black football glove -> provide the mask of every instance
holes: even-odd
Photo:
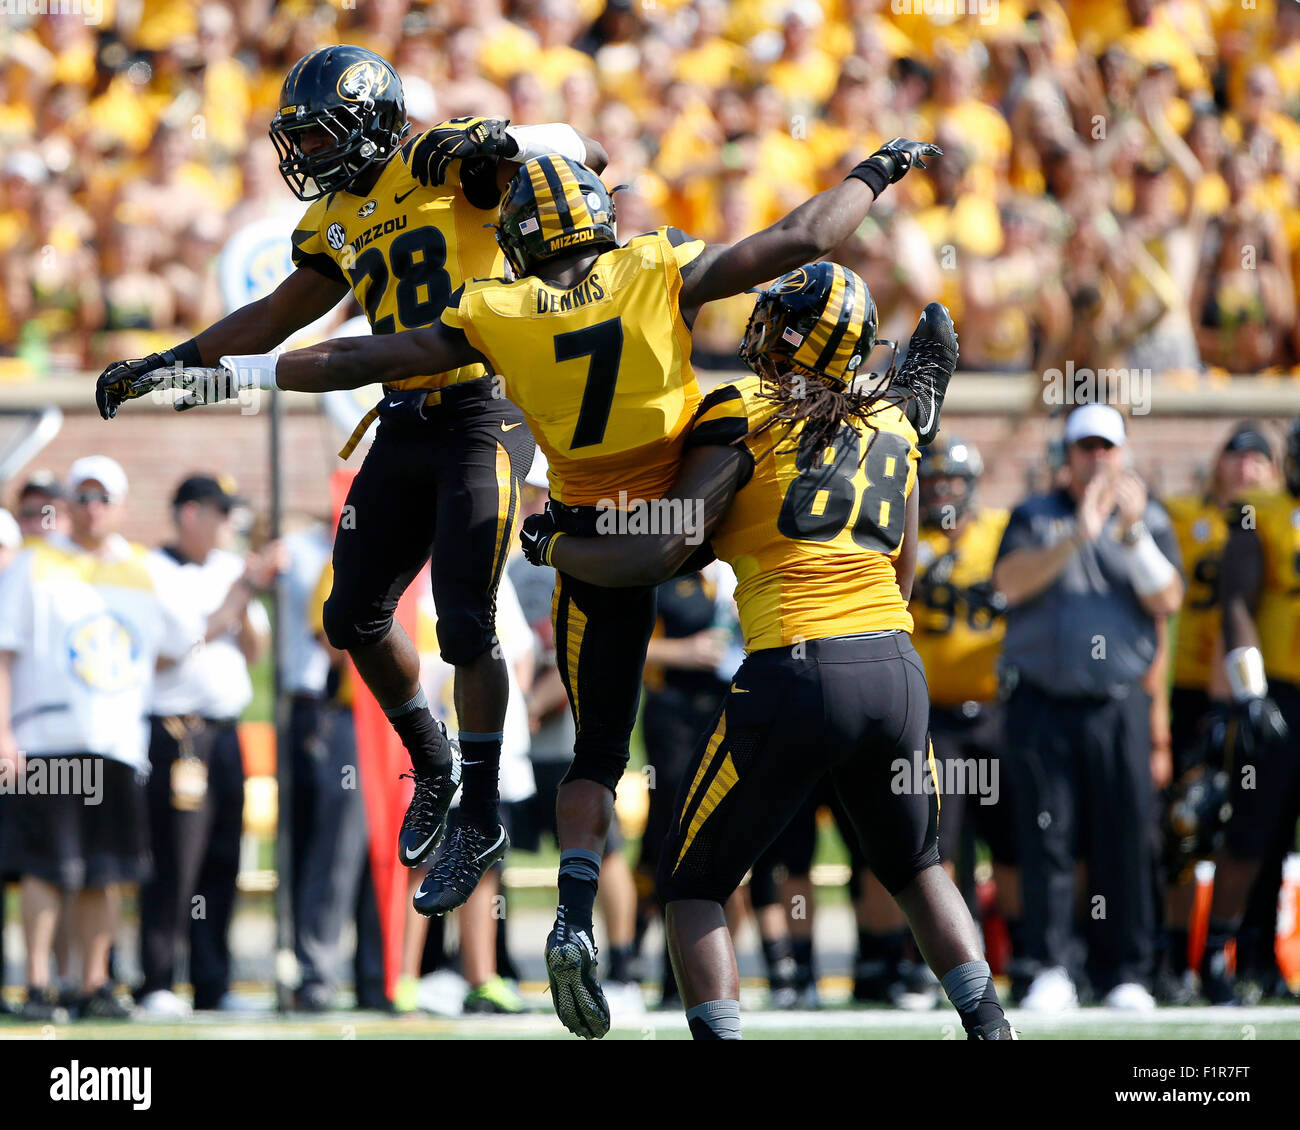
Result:
[[[884,144],[869,160],[880,160],[886,168],[890,183],[897,183],[913,167],[928,168],[922,158],[942,155],[942,150],[934,144],[898,137]]]
[[[899,137],[887,142],[870,157],[858,164],[847,176],[865,182],[877,198],[887,185],[898,182],[913,167],[927,168],[923,157],[942,155],[942,150],[935,145]]]
[[[1279,708],[1271,698],[1264,696],[1213,707],[1205,722],[1207,746],[1222,752],[1224,766],[1238,766],[1251,762],[1276,743],[1285,742],[1289,735],[1289,728]]]
[[[484,119],[469,126],[450,124],[428,130],[417,139],[411,155],[411,169],[418,181],[426,187],[436,187],[445,183],[449,167],[453,161],[487,157],[513,157],[518,151],[518,143],[505,132],[509,121],[497,119]]]
[[[555,541],[561,534],[549,505],[543,513],[531,515],[524,520],[520,529],[520,540],[525,557],[533,566],[547,566],[551,565],[550,556]]]
[[[120,361],[111,364],[99,376],[96,386],[96,404],[102,419],[109,420],[114,418],[120,405],[128,400],[138,398],[156,389],[170,384],[177,361],[173,352],[169,350],[162,354],[152,354],[144,358]]]

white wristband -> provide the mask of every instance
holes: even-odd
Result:
[[[580,134],[570,125],[563,123],[551,123],[542,125],[507,127],[506,133],[517,142],[520,151],[511,159],[521,163],[548,154],[557,154],[582,164],[586,162],[586,146]]]
[[[269,389],[274,387],[278,354],[272,353],[256,355],[229,355],[220,357],[220,365],[235,379],[235,391],[245,388],[254,388]]]
[[[1239,702],[1264,697],[1267,693],[1267,684],[1261,651],[1256,647],[1239,647],[1228,652],[1224,659],[1224,669],[1231,688],[1234,699]]]
[[[1177,574],[1176,568],[1163,554],[1149,532],[1144,531],[1135,544],[1127,549],[1131,580],[1138,596],[1154,595],[1167,587]]]

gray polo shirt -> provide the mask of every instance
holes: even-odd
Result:
[[[1119,518],[1112,516],[1098,538],[1073,556],[1053,583],[1032,599],[1007,610],[1002,667],[1016,669],[1019,679],[1057,697],[1123,697],[1151,666],[1156,650],[1156,622],[1141,606],[1129,576],[1129,553],[1118,540]],[[1075,526],[1075,502],[1064,489],[1025,500],[1011,515],[998,552],[998,560],[1017,549],[1048,547],[1072,536]],[[1158,502],[1148,501],[1144,519],[1160,551],[1181,571],[1180,553],[1168,514]]]

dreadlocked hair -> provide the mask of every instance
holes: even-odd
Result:
[[[885,375],[871,374],[869,386],[856,388],[831,381],[796,364],[781,373],[770,359],[763,358],[757,363],[761,364],[759,397],[779,403],[778,409],[750,431],[745,439],[756,438],[774,428],[781,427],[781,434],[759,458],[767,458],[802,424],[799,443],[814,448],[834,447],[840,428],[862,424],[874,433],[879,431],[872,417],[886,408],[902,406],[913,394],[900,395],[889,387],[896,370],[893,358]],[[859,466],[865,460],[869,443],[861,451]]]

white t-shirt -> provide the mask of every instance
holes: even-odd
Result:
[[[156,569],[145,549],[115,535],[100,554],[90,554],[62,535],[31,543],[0,576],[0,650],[14,652],[12,723],[19,748],[29,756],[89,752],[148,769],[148,706],[158,656],[179,660],[202,639],[203,620],[187,611],[180,595],[166,591],[175,578]]]
[[[498,588],[496,625],[498,638],[509,679],[509,696],[504,726],[498,789],[503,802],[512,803],[527,799],[536,792],[531,762],[528,756],[530,742],[527,707],[515,674],[515,665],[532,654],[533,644],[532,634],[509,578],[503,574]],[[442,660],[437,650],[436,616],[429,587],[427,583],[421,585],[418,609],[417,644],[421,654],[421,682],[434,715],[445,723],[449,734],[454,737],[457,731],[453,695],[454,668]]]
[[[194,714],[213,719],[236,719],[251,702],[253,690],[246,661],[238,645],[235,629],[191,652],[183,662],[159,672],[155,680],[150,711],[159,716]],[[199,617],[203,624],[220,607],[245,568],[243,559],[234,553],[214,548],[203,563],[181,563],[163,549],[155,549],[149,555],[151,563],[161,573],[172,577],[167,589],[181,603],[178,613]],[[247,610],[252,626],[260,633],[269,632],[269,620],[262,604],[252,599]]]

